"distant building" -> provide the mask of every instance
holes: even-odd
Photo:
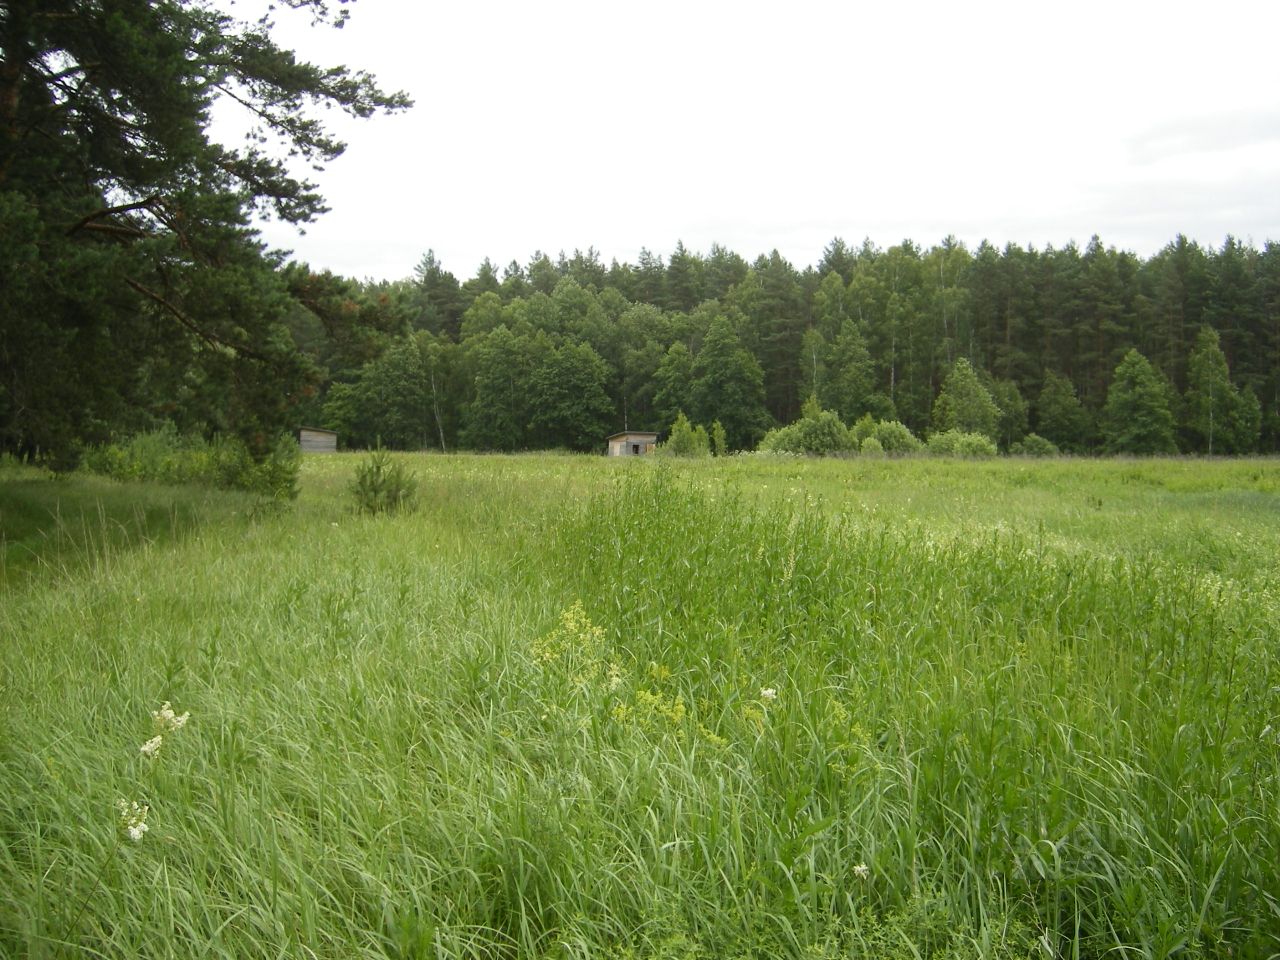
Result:
[[[607,438],[607,448],[606,452],[608,456],[641,456],[653,453],[656,445],[658,434],[650,432],[641,432],[629,431],[615,434]]]
[[[320,428],[302,427],[299,431],[299,442],[302,452],[337,452],[337,432]]]

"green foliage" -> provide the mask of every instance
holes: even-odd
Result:
[[[885,452],[891,454],[902,454],[918,452],[924,448],[924,444],[901,422],[894,420],[876,422],[872,435],[880,442]]]
[[[655,389],[653,403],[655,413],[661,423],[672,423],[683,410],[691,409],[693,369],[693,359],[687,347],[683,342],[678,341],[671,344],[661,361],[654,375]]]
[[[1033,432],[1028,434],[1020,441],[1012,445],[1009,452],[1015,455],[1033,457],[1049,457],[1059,455],[1061,451],[1057,445]]]
[[[725,457],[729,452],[726,433],[723,426],[718,419],[712,422],[710,433],[711,447],[713,454],[717,457]]]
[[[933,409],[933,426],[940,432],[955,431],[981,434],[994,441],[998,437],[1001,418],[1001,411],[967,359],[960,358],[945,381]],[[1010,416],[1016,417],[1016,412],[1011,412]]]
[[[931,435],[927,443],[927,451],[933,455],[962,457],[974,459],[995,457],[998,452],[994,442],[990,437],[980,433],[969,433],[953,429]]]
[[[587,343],[564,345],[551,351],[530,377],[530,425],[532,442],[539,447],[561,447],[580,452],[595,450],[607,435],[615,414],[613,405],[605,391],[610,372],[606,363]]]
[[[1174,437],[1174,416],[1172,410],[1172,391],[1167,382],[1137,350],[1130,350],[1116,369],[1114,378],[1109,389],[1104,414],[1104,431],[1107,452],[1147,455],[1177,453],[1177,446]]]
[[[763,434],[770,418],[766,411],[763,372],[759,363],[743,346],[724,315],[713,319],[694,362],[692,371],[693,379],[690,396],[694,418],[701,423],[718,420],[722,423],[730,449],[751,448]]]
[[[884,456],[886,452],[882,443],[876,436],[872,435],[865,437],[861,442],[859,450],[861,454],[865,456],[880,457]]]
[[[378,446],[367,455],[356,467],[350,490],[358,511],[375,515],[385,513],[392,514],[410,512],[416,508],[418,483],[416,475],[388,451]]]
[[[1036,403],[1037,432],[1064,450],[1078,453],[1086,450],[1092,435],[1092,423],[1089,414],[1082,405],[1070,380],[1050,370],[1045,376],[1044,385]]]
[[[284,278],[246,224],[255,212],[302,224],[325,209],[315,185],[291,175],[289,156],[318,169],[344,149],[310,108],[324,105],[358,117],[408,106],[406,96],[384,94],[366,73],[309,65],[270,40],[270,20],[245,24],[213,5],[179,0],[107,5],[80,0],[43,4],[25,1],[6,4],[0,20],[0,238],[0,271],[6,287],[0,318],[0,364],[6,384],[0,395],[0,449],[45,452],[68,464],[74,448],[145,429],[170,418],[185,432],[234,434],[260,459],[319,377],[319,369],[297,349],[289,323],[294,302]],[[214,109],[241,106],[255,120],[254,134],[239,148],[220,143],[208,134]],[[289,6],[310,9],[318,23],[345,19],[328,13],[324,0],[293,0]]]
[[[1256,397],[1248,398],[1231,383],[1226,357],[1219,345],[1219,334],[1206,325],[1201,329],[1188,362],[1188,382],[1184,407],[1184,426],[1191,450],[1208,454],[1239,454],[1252,452],[1256,447],[1260,425],[1260,409]]]
[[[1001,447],[1008,450],[1028,433],[1028,416],[1029,408],[1016,383],[1007,379],[991,382],[989,392],[999,411],[997,426],[997,440]]]
[[[667,441],[657,446],[655,452],[661,456],[688,458],[698,458],[710,456],[711,451],[707,431],[700,425],[692,425],[683,412],[679,412],[670,429]]]
[[[918,452],[924,448],[924,444],[901,422],[894,420],[875,420],[870,413],[864,415],[850,428],[853,441],[860,449],[867,439],[875,437],[882,451],[888,454],[902,454]]]
[[[769,431],[762,440],[758,449],[763,452],[774,453],[784,453],[820,456],[846,452],[856,449],[854,437],[835,412],[821,409],[815,396],[811,396],[804,406],[802,418],[792,424]]]
[[[292,436],[282,435],[264,457],[255,460],[244,443],[235,437],[219,436],[209,441],[198,437],[180,436],[171,422],[156,430],[136,435],[125,441],[93,447],[85,452],[81,466],[88,471],[121,480],[177,484],[196,483],[226,489],[241,490],[277,499],[296,498],[301,455],[297,442]]]

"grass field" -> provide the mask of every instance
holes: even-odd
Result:
[[[358,456],[307,458],[298,502],[280,510],[232,493],[48,477],[9,466],[0,479],[0,956],[837,958],[1264,957],[1280,956],[1280,461],[732,460],[679,463],[545,456],[405,456],[421,481],[419,511],[395,518],[357,516],[346,493]],[[187,724],[152,719],[166,700]],[[158,731],[164,740],[153,758],[139,751]]]

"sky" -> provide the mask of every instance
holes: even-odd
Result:
[[[920,2],[627,2],[359,0],[345,29],[310,28],[308,19],[283,12],[273,37],[311,62],[369,70],[385,89],[407,91],[417,103],[407,112],[357,121],[326,113],[349,149],[315,178],[332,210],[300,233],[288,224],[264,223],[263,239],[318,268],[361,279],[407,278],[429,248],[460,280],[472,276],[485,256],[496,264],[593,246],[603,259],[635,262],[642,247],[665,258],[678,242],[703,253],[715,242],[751,259],[776,248],[799,269],[817,263],[832,237],[886,247],[908,238],[927,248],[951,234],[967,244],[1084,245],[1096,233],[1104,243],[1149,257],[1180,233],[1217,248],[1228,234],[1257,245],[1280,238],[1280,86],[1274,70],[1280,2]]]

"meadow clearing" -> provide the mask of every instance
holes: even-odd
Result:
[[[281,508],[235,493],[48,476],[10,464],[0,477],[0,952],[13,957],[824,958],[1270,957],[1280,954],[1280,461],[811,459],[748,457],[681,463],[582,457],[397,455],[419,476],[419,509],[401,516],[358,516],[347,492],[359,455],[305,458],[300,499]]]

